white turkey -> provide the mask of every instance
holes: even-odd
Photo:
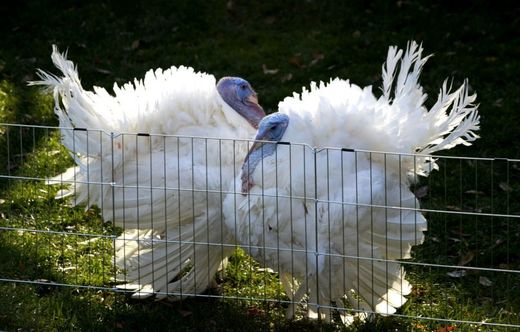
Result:
[[[240,166],[247,151],[247,142],[235,143],[232,139],[250,138],[254,136],[258,123],[265,114],[258,102],[256,94],[248,82],[238,77],[224,77],[217,83],[215,77],[183,66],[148,71],[142,79],[113,87],[114,95],[109,94],[104,88],[96,87],[89,91],[83,89],[75,65],[53,45],[52,60],[64,76],[60,77],[39,70],[40,81],[30,83],[45,86],[54,93],[55,111],[59,118],[63,145],[67,147],[77,166],[51,179],[49,183],[70,183],[58,196],[72,196],[72,204],[98,205],[105,221],[111,221],[125,231],[115,240],[116,265],[126,271],[123,288],[135,290],[134,297],[145,297],[157,292],[159,298],[171,293],[181,296],[200,293],[207,288],[222,261],[233,248],[220,246],[227,238],[222,219],[222,193],[240,171]]]
[[[361,88],[345,80],[335,78],[328,83],[311,84],[310,89],[287,98],[279,104],[279,112],[269,115],[261,121],[255,140],[243,165],[241,176],[235,180],[234,193],[225,199],[225,220],[240,244],[262,264],[278,272],[287,294],[294,303],[300,303],[307,294],[308,316],[330,319],[332,309],[339,308],[344,323],[352,322],[353,316],[342,310],[345,305],[361,312],[361,318],[366,317],[363,311],[390,314],[405,303],[412,289],[398,260],[410,258],[412,246],[422,243],[427,226],[426,220],[419,210],[420,206],[410,187],[417,175],[426,176],[437,166],[431,153],[461,144],[468,145],[477,138],[479,119],[474,95],[469,95],[467,81],[453,93],[443,84],[436,103],[428,110],[424,105],[426,95],[418,81],[421,70],[428,57],[422,57],[423,47],[411,41],[405,51],[390,46],[383,70],[382,96],[377,98],[370,87]],[[293,315],[295,307],[291,306],[287,311],[288,318]],[[382,151],[394,153],[372,153],[368,151]]]

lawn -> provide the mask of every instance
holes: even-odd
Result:
[[[520,324],[520,223],[503,215],[520,215],[520,163],[502,158],[520,159],[520,72],[520,7],[514,2],[497,4],[485,1],[284,1],[144,1],[131,4],[123,1],[73,1],[27,0],[19,3],[0,3],[0,123],[56,126],[52,97],[25,83],[36,78],[36,68],[53,71],[50,59],[51,45],[56,43],[78,66],[84,88],[102,86],[110,90],[114,82],[123,83],[141,76],[150,68],[188,65],[219,77],[231,75],[245,77],[258,92],[261,105],[269,112],[275,111],[280,100],[312,82],[341,76],[361,86],[372,85],[377,95],[388,45],[404,47],[411,38],[423,43],[426,53],[433,53],[422,74],[422,82],[432,104],[444,79],[448,77],[456,87],[467,77],[477,97],[481,119],[480,139],[471,146],[449,150],[449,155],[500,159],[471,160],[439,158],[440,170],[415,187],[427,212],[429,230],[425,243],[415,249],[412,263],[441,264],[449,267],[414,264],[405,265],[414,289],[407,304],[392,317],[377,317],[374,321],[349,327],[353,331],[392,331],[507,330],[508,326],[484,326],[477,323]],[[58,174],[73,162],[61,146],[55,129],[0,126],[0,323],[0,330],[231,330],[337,330],[341,326],[304,320],[290,321],[283,319],[285,299],[274,275],[263,271],[240,250],[233,256],[227,269],[218,277],[219,287],[206,295],[178,303],[131,300],[125,293],[111,291],[113,275],[111,237],[119,231],[104,223],[95,209],[71,208],[53,198],[58,188],[47,186],[37,178]],[[462,275],[462,266],[477,267]],[[38,281],[13,283],[8,280]],[[448,210],[454,213],[441,213],[434,210]],[[88,285],[93,287],[73,287],[68,285]]]

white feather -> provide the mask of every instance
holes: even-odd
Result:
[[[99,206],[104,219],[124,229],[123,234],[115,241],[117,266],[124,270],[126,284],[120,287],[136,290],[134,296],[138,297],[164,291],[189,294],[198,293],[206,289],[212,276],[230,250],[224,247],[224,254],[196,244],[220,241],[228,237],[221,218],[222,192],[239,172],[239,168],[247,151],[247,144],[226,139],[248,139],[254,135],[255,129],[223,101],[216,89],[216,77],[183,66],[148,71],[143,78],[121,85],[113,85],[114,95],[109,94],[104,88],[94,87],[92,92],[83,89],[75,65],[53,46],[52,61],[63,74],[59,77],[39,70],[40,80],[31,84],[43,85],[54,93],[56,113],[60,122],[63,143],[69,150],[77,165],[47,182],[69,184],[67,195],[74,193],[72,205]],[[190,260],[194,265],[192,270],[179,282],[171,282]],[[177,245],[167,245],[164,241],[177,241]],[[192,136],[216,137],[212,138],[197,138]],[[148,133],[139,136],[134,133]]]
[[[412,289],[398,260],[410,258],[412,246],[423,243],[427,222],[419,210],[420,204],[410,189],[410,174],[428,175],[437,166],[430,153],[453,147],[458,144],[468,145],[477,138],[478,118],[475,95],[469,95],[466,81],[456,92],[450,93],[445,81],[437,102],[429,111],[424,105],[426,97],[419,83],[420,72],[427,59],[422,57],[422,47],[411,41],[405,51],[390,47],[383,71],[383,97],[377,98],[370,87],[361,88],[343,79],[334,79],[327,83],[311,83],[310,88],[283,100],[279,105],[279,112],[289,115],[289,124],[281,141],[304,144],[278,145],[276,153],[263,159],[251,175],[254,185],[245,197],[241,192],[241,181],[238,177],[233,188],[236,194],[227,197],[225,203],[226,223],[234,232],[242,246],[264,265],[279,272],[286,291],[291,299],[299,302],[307,292],[310,306],[309,317],[317,317],[318,308],[323,318],[330,319],[330,311],[327,306],[335,305],[342,308],[345,296],[355,309],[368,310],[383,314],[392,314],[405,302]],[[390,154],[365,152],[365,150],[390,152]],[[414,152],[421,152],[423,156],[413,156]],[[345,315],[344,322],[353,321]]]

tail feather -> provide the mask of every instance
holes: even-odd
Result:
[[[404,269],[397,263],[384,262],[367,260],[360,260],[359,265],[354,271],[354,280],[353,285],[357,295],[369,304],[372,309],[381,314],[390,314],[395,313],[396,309],[403,305],[407,300],[405,296],[410,294],[411,290],[411,286],[405,278]]]
[[[459,144],[468,145],[479,137],[475,132],[479,129],[479,123],[480,117],[477,112],[477,106],[473,105],[476,99],[476,95],[469,95],[468,88],[467,79],[461,87],[451,94],[445,80],[439,95],[437,103],[433,106],[428,115],[434,123],[436,131],[430,135],[431,141],[426,143],[419,152],[428,154],[442,150],[449,149]],[[451,106],[451,109],[446,116],[446,112]]]
[[[405,272],[398,262],[390,262],[367,259],[356,259],[348,258],[345,262],[343,274],[346,278],[342,281],[337,279],[342,273],[333,268],[330,272],[335,274],[329,275],[326,268],[321,276],[322,280],[331,280],[328,278],[336,278],[334,283],[329,284],[320,280],[318,285],[315,276],[308,276],[305,282],[298,284],[299,288],[291,289],[292,294],[295,294],[294,301],[300,301],[302,297],[295,297],[301,295],[303,290],[308,290],[309,294],[308,305],[308,318],[318,318],[318,304],[320,304],[319,315],[322,319],[330,320],[332,312],[330,307],[334,305],[342,310],[342,300],[346,295],[350,303],[354,303],[354,309],[360,309],[386,315],[392,314],[407,301],[406,296],[410,294],[412,289],[410,284],[405,278]],[[348,321],[354,318],[344,312],[344,319]],[[367,317],[366,313],[356,315],[363,319]],[[339,260],[335,259],[333,264],[338,264]],[[287,279],[283,286],[287,286]],[[286,313],[291,316],[291,312]]]
[[[429,111],[423,106],[427,96],[419,82],[420,74],[424,65],[430,56],[422,57],[423,47],[412,41],[408,45],[404,53],[394,47],[390,47],[387,58],[386,67],[383,65],[383,95],[379,101],[390,106],[388,116],[393,116],[392,125],[386,127],[393,130],[388,132],[389,138],[393,137],[391,141],[393,146],[402,147],[396,152],[429,154],[454,147],[459,144],[468,145],[479,137],[475,133],[479,128],[479,117],[475,103],[476,95],[469,95],[469,86],[467,80],[452,94],[445,80],[442,86],[437,101]],[[404,167],[406,171],[426,176],[430,170],[436,168],[435,162],[429,157],[415,157],[412,163],[409,157],[401,163],[400,167]],[[395,70],[400,60],[400,67],[396,79]],[[383,147],[382,151],[392,151],[391,147]],[[395,83],[392,101],[391,88]]]
[[[29,82],[29,85],[43,85],[45,90],[53,91],[55,100],[55,111],[59,118],[61,127],[72,128],[101,128],[102,121],[92,121],[98,114],[93,106],[93,102],[91,94],[83,89],[76,67],[72,61],[67,60],[67,53],[60,53],[56,45],[53,44],[51,58],[56,68],[60,70],[63,76],[59,77],[55,75],[39,69],[37,73],[41,80]]]
[[[395,45],[389,48],[386,63],[382,67],[383,89],[383,95],[388,102],[391,98],[391,91],[394,81],[396,68],[399,61],[402,55],[402,50],[399,50]]]
[[[402,56],[400,69],[394,91],[394,101],[399,101],[399,99],[404,98],[408,101],[415,101],[417,107],[420,107],[426,98],[426,94],[424,96],[422,87],[419,83],[419,77],[423,66],[429,58],[429,56],[422,58],[422,52],[423,50],[422,45],[418,45],[415,41],[411,41],[408,45],[403,57]]]
[[[62,79],[52,74],[46,72],[38,68],[38,76],[42,79],[39,81],[30,81],[28,85],[42,85],[49,89],[54,90],[54,88],[59,88],[63,84],[65,80],[69,80],[73,82],[81,88],[81,85],[76,66],[74,65],[72,61],[67,60],[67,52],[60,53],[56,45],[52,45],[52,51],[51,58],[55,66],[61,71],[64,76]]]
[[[169,295],[179,299],[201,293],[210,286],[216,273],[226,257],[230,255],[234,248],[224,244],[231,243],[228,233],[222,233],[212,225],[206,225],[206,220],[197,220],[194,225],[184,225],[181,230],[166,231],[163,235],[153,231],[133,230],[127,230],[115,240],[116,254],[116,265],[125,272],[118,278],[126,283],[117,287],[135,290],[134,297],[140,298],[155,294],[158,299]],[[207,227],[211,228],[209,233]]]
[[[103,158],[109,158],[110,153],[118,142],[113,136],[102,131],[95,131],[95,129],[104,129],[110,121],[106,116],[110,113],[105,111],[112,98],[106,92],[106,97],[102,98],[102,102],[92,93],[83,89],[78,75],[77,68],[72,61],[67,60],[67,54],[59,52],[57,46],[53,45],[51,58],[54,64],[61,72],[63,76],[59,77],[53,74],[38,69],[38,75],[41,80],[29,82],[29,85],[43,85],[44,89],[52,91],[54,96],[54,111],[58,117],[61,130],[61,142],[66,147],[78,166],[74,172],[74,176],[70,178],[71,168],[66,173],[58,175],[52,179],[54,183],[60,180],[74,181],[83,180],[95,183],[109,178],[109,167],[105,166],[104,174],[100,175],[99,171],[102,167],[101,162],[108,163]],[[90,193],[84,194],[85,192],[76,186],[75,190],[70,190],[84,195],[80,198],[76,197],[76,203],[82,203],[86,200],[84,196],[91,197]],[[114,161],[119,161],[116,153]],[[97,88],[98,92],[105,89]]]

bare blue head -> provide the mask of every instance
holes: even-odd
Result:
[[[241,177],[242,185],[242,193],[245,195],[254,184],[253,182],[252,175],[257,165],[262,159],[271,155],[276,151],[277,144],[282,138],[286,130],[289,123],[289,118],[286,114],[278,113],[274,113],[263,118],[258,127],[257,135],[255,137],[255,142],[251,147],[246,157],[242,166],[242,173]]]
[[[239,77],[222,77],[217,84],[217,90],[225,102],[239,114],[243,117],[256,129],[258,128],[258,124],[265,115],[263,108],[258,103],[257,95],[249,83],[245,80]]]

